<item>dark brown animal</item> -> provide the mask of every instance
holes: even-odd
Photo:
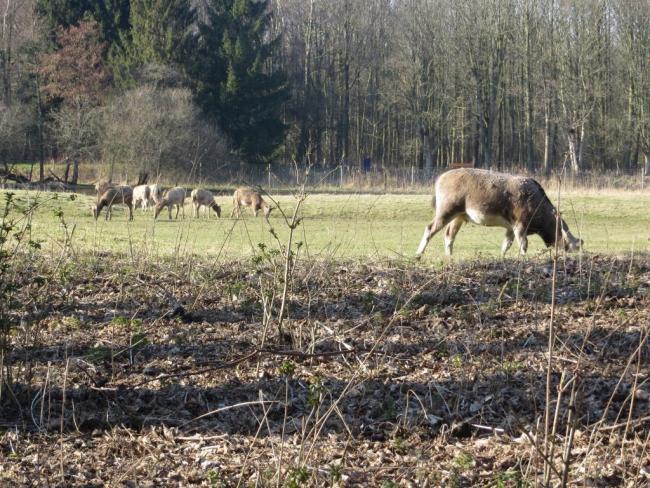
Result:
[[[441,174],[435,184],[435,194],[433,202],[435,213],[433,221],[426,227],[416,254],[417,259],[421,256],[431,238],[446,226],[445,239],[446,254],[451,255],[456,234],[464,223],[471,222],[479,225],[505,227],[506,233],[501,249],[503,255],[507,252],[516,237],[521,254],[525,254],[528,245],[527,234],[538,234],[548,247],[556,244],[557,211],[538,182],[532,178],[499,173],[478,169],[454,169]],[[560,219],[559,243],[566,250],[575,250],[583,245],[583,241],[573,236],[564,220]]]

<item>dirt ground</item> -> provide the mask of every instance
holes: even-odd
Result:
[[[15,271],[16,288],[8,308],[12,326],[8,374],[0,396],[0,486],[8,486],[420,486],[542,486],[546,468],[555,487],[564,478],[568,486],[647,486],[650,482],[650,346],[650,261],[647,256],[621,257],[588,255],[559,259],[554,313],[555,345],[547,379],[549,330],[552,305],[552,268],[547,258],[450,263],[439,269],[410,263],[296,262],[287,292],[287,318],[278,326],[283,280],[272,256],[217,265],[204,258],[188,257],[155,264],[131,261],[125,257],[99,254],[52,265],[48,260],[28,260]],[[545,423],[546,394],[552,399]]]

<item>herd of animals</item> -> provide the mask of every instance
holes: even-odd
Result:
[[[436,181],[433,201],[434,217],[431,223],[427,225],[416,253],[416,258],[420,258],[431,238],[445,228],[444,244],[446,254],[451,255],[456,234],[464,223],[471,222],[478,225],[504,227],[506,232],[501,248],[502,254],[506,253],[516,238],[520,254],[525,254],[528,246],[527,235],[538,234],[548,247],[557,246],[569,251],[578,250],[583,244],[583,240],[575,237],[570,231],[565,221],[561,218],[540,184],[533,178],[471,168],[451,169],[440,175]],[[106,206],[106,220],[111,219],[112,204],[125,204],[129,210],[129,219],[133,220],[133,206],[140,206],[145,210],[152,205],[155,209],[154,218],[158,217],[162,209],[167,207],[171,220],[172,208],[176,207],[176,219],[180,210],[184,214],[184,204],[187,194],[184,188],[176,187],[163,191],[158,185],[120,186],[97,184],[97,203],[92,207],[95,220]],[[273,207],[263,200],[259,192],[248,188],[239,188],[234,192],[232,216],[241,216],[241,207],[251,207],[255,217],[260,209],[267,219]],[[190,195],[193,207],[193,215],[198,218],[201,207],[206,207],[208,214],[211,208],[220,218],[221,208],[212,192],[202,189],[194,189]]]
[[[174,187],[163,191],[158,184],[131,186],[125,185],[115,186],[105,182],[96,184],[97,196],[96,204],[92,206],[93,217],[97,220],[102,210],[106,208],[105,220],[111,220],[113,205],[120,204],[127,206],[129,213],[129,220],[133,220],[133,209],[139,207],[146,211],[151,205],[154,209],[154,218],[157,219],[162,209],[168,208],[169,219],[172,219],[172,209],[176,207],[176,220],[180,211],[184,219],[184,206],[187,195],[186,189],[182,187]],[[241,216],[241,207],[251,207],[255,217],[261,209],[267,219],[273,207],[264,200],[259,192],[246,188],[238,188],[233,195],[233,210],[230,217],[236,215]],[[191,191],[190,196],[193,207],[193,215],[198,218],[201,207],[205,207],[208,215],[212,209],[220,218],[221,214],[221,208],[217,202],[217,198],[208,190],[198,188]]]

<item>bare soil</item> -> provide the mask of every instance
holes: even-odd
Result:
[[[288,315],[280,333],[276,324],[282,283],[271,261],[241,261],[224,264],[193,257],[152,264],[104,254],[77,258],[63,264],[37,259],[24,261],[14,275],[17,285],[9,307],[13,328],[7,380],[0,396],[0,486],[533,486],[543,484],[545,457],[551,460],[553,486],[565,475],[568,486],[643,486],[650,482],[650,370],[648,336],[650,321],[650,263],[648,256],[620,257],[592,255],[558,260],[555,320],[557,337],[550,374],[552,450],[543,441],[553,269],[545,258],[448,264],[438,269],[407,263],[297,262],[288,292]],[[263,316],[272,313],[265,336]]]

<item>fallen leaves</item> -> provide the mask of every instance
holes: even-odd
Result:
[[[533,443],[540,442],[540,423],[544,402],[549,284],[543,263],[510,261],[464,263],[446,266],[443,272],[418,267],[317,263],[296,267],[286,325],[291,345],[274,340],[274,329],[264,350],[260,350],[262,315],[260,283],[244,262],[220,264],[217,280],[209,262],[197,261],[163,285],[158,277],[169,270],[170,263],[153,264],[144,272],[116,258],[109,263],[105,255],[83,269],[69,268],[64,283],[40,280],[39,290],[48,296],[48,306],[37,300],[28,275],[43,277],[46,263],[30,263],[22,279],[24,303],[17,303],[14,312],[25,326],[15,338],[12,356],[15,402],[3,395],[0,481],[23,487],[35,482],[85,486],[121,483],[127,486],[198,485],[213,486],[241,479],[274,485],[291,474],[302,478],[304,468],[310,484],[379,485],[389,481],[406,486],[460,484],[513,486],[542,469]],[[649,465],[640,463],[650,422],[647,361],[637,361],[636,351],[647,357],[650,264],[594,255],[581,275],[577,260],[561,268],[558,284],[558,341],[552,377],[555,395],[562,373],[579,382],[578,431],[575,437],[573,479],[604,486],[647,479]],[[561,400],[557,440],[563,443],[568,403]],[[65,405],[62,391],[66,357],[70,358]],[[627,463],[617,465],[624,444]],[[58,432],[63,411],[64,433]]]

